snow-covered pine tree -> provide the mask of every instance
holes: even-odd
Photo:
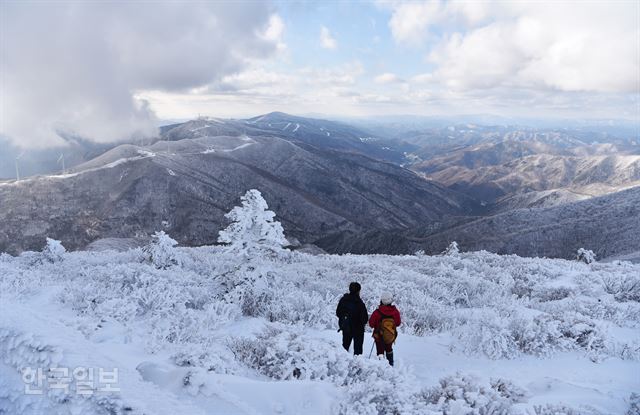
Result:
[[[578,248],[576,259],[585,263],[588,264],[592,263],[596,261],[596,257],[595,253],[591,250],[588,250],[584,248],[580,248],[579,250]]]
[[[43,256],[46,261],[53,263],[61,261],[63,257],[66,252],[66,248],[62,244],[60,241],[46,237],[46,244],[42,251]]]
[[[178,263],[174,247],[179,243],[163,231],[159,231],[154,233],[152,242],[143,248],[143,251],[146,255],[146,260],[154,264],[158,268],[165,269],[173,265],[178,265]]]
[[[259,249],[268,249],[277,250],[289,244],[286,239],[280,222],[274,220],[275,213],[269,210],[266,202],[259,191],[255,189],[251,189],[241,197],[242,205],[235,207],[224,216],[233,222],[225,229],[219,232],[218,242],[229,244],[232,249],[248,251]]]
[[[442,255],[450,256],[454,256],[459,254],[459,247],[456,241],[454,241],[450,243],[450,244],[442,253]]]

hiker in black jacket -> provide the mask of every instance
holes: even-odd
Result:
[[[354,343],[354,355],[361,355],[363,351],[363,346],[365,327],[368,320],[368,313],[365,305],[360,296],[361,285],[357,282],[352,282],[349,286],[349,293],[343,295],[338,304],[336,311],[336,315],[339,319],[339,331],[342,331],[343,337],[343,346],[348,352],[352,339]]]

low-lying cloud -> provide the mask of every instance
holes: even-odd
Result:
[[[1,60],[0,134],[8,136],[12,142],[23,147],[44,147],[58,145],[64,142],[56,132],[70,133],[99,142],[108,142],[155,134],[155,115],[145,101],[136,98],[140,91],[154,91],[183,92],[206,85],[242,70],[252,61],[270,57],[284,46],[278,37],[282,32],[282,21],[273,15],[266,3],[194,2],[121,2],[3,2],[0,40],[3,52]]]

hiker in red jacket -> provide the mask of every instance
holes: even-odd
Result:
[[[392,303],[393,299],[391,293],[382,293],[381,298],[380,305],[372,314],[369,320],[369,325],[374,329],[373,336],[376,346],[377,354],[380,358],[386,351],[386,358],[392,367],[394,363],[392,346],[397,336],[397,332],[396,327],[400,326],[401,322],[400,314],[398,310]]]

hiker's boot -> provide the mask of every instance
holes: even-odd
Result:
[[[393,352],[388,352],[387,354],[386,352],[386,357],[390,365],[393,366],[394,364]]]

